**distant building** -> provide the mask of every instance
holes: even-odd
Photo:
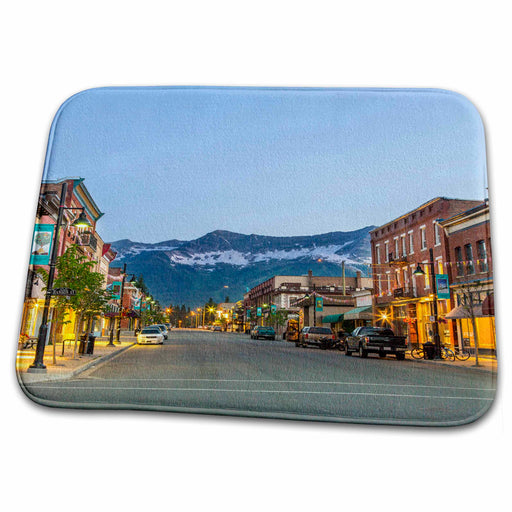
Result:
[[[372,281],[371,277],[363,277],[359,271],[356,276],[314,276],[311,270],[306,275],[298,276],[275,276],[255,286],[244,295],[244,305],[246,312],[246,320],[252,325],[273,325],[278,331],[282,329],[286,315],[298,317],[301,327],[305,325],[322,325],[324,318],[330,316],[329,323],[334,327],[343,322],[343,313],[354,309],[355,303],[354,292],[366,289],[371,289]],[[321,306],[315,301],[320,298]],[[278,314],[281,324],[276,321]]]

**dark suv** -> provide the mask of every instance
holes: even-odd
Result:
[[[259,338],[266,339],[275,340],[276,338],[276,334],[275,330],[271,327],[260,326],[256,326],[251,333],[251,339],[261,339]]]
[[[316,345],[323,349],[331,348],[336,343],[336,337],[331,329],[326,327],[305,326],[301,331],[298,339],[295,344],[298,348],[300,346],[305,347],[308,345]]]

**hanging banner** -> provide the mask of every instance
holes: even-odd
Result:
[[[261,317],[262,315],[262,309],[261,307],[257,307],[257,317]]]
[[[450,291],[448,278],[448,274],[436,274],[435,279],[436,277],[436,283],[437,295],[438,299],[450,299]]]
[[[315,308],[317,312],[319,312],[323,311],[323,298],[321,297],[316,297],[315,300]]]
[[[48,265],[49,263],[55,225],[53,224],[35,224],[32,245],[30,260],[29,264],[36,265]]]
[[[248,309],[246,312],[246,318],[249,320],[251,317],[251,310]]]
[[[118,300],[122,297],[120,296],[122,283],[121,281],[113,281],[111,290],[112,292],[112,298]]]
[[[277,306],[275,305],[271,305],[271,314],[276,314],[277,308]]]

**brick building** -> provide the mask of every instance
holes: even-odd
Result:
[[[67,184],[67,190],[65,198],[62,224],[59,230],[57,257],[62,256],[70,245],[76,245],[83,256],[90,261],[98,261],[98,256],[103,250],[103,242],[96,232],[96,223],[103,215],[89,193],[83,182],[83,178],[71,177],[58,180],[46,180],[42,182],[37,206],[33,241],[31,252],[22,317],[21,332],[34,336],[38,335],[45,300],[44,283],[38,271],[44,269],[47,273],[49,269],[49,259],[54,239],[55,227],[59,212],[63,182]],[[74,332],[74,313],[70,310],[66,319],[70,323],[55,330],[55,326],[52,327],[52,336],[72,336]],[[71,225],[83,211],[91,225],[90,229],[85,232],[76,229]]]
[[[475,207],[440,222],[440,226],[444,229],[446,236],[446,249],[448,256],[448,269],[452,306],[452,310],[445,316],[451,323],[456,345],[475,347],[475,337],[482,352],[495,353],[495,337],[493,276],[490,233],[489,204],[485,202]]]
[[[430,265],[430,249],[433,254],[435,274],[446,274],[450,267],[446,263],[450,261],[445,231],[440,224],[440,220],[450,218],[480,205],[481,201],[453,199],[437,197],[409,212],[371,231],[372,270],[374,294],[374,317],[377,325],[391,325],[397,334],[407,335],[411,344],[423,343],[432,339],[433,329],[433,286]],[[450,299],[437,300],[439,322],[439,332],[442,343],[449,344],[453,342],[454,336],[449,323],[443,318],[452,310]],[[424,276],[415,276],[414,272],[419,264],[424,272]]]

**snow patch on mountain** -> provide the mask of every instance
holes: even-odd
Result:
[[[370,261],[370,258],[359,258],[355,259],[350,254],[341,252],[343,248],[353,242],[347,242],[341,245],[318,246],[307,248],[300,248],[289,250],[272,250],[254,254],[241,252],[233,250],[187,254],[178,252],[174,252],[169,256],[172,263],[177,264],[193,266],[214,266],[220,263],[243,267],[254,263],[265,262],[273,260],[288,260],[307,259],[320,260],[328,262],[341,264],[343,260],[348,264],[356,264]]]

